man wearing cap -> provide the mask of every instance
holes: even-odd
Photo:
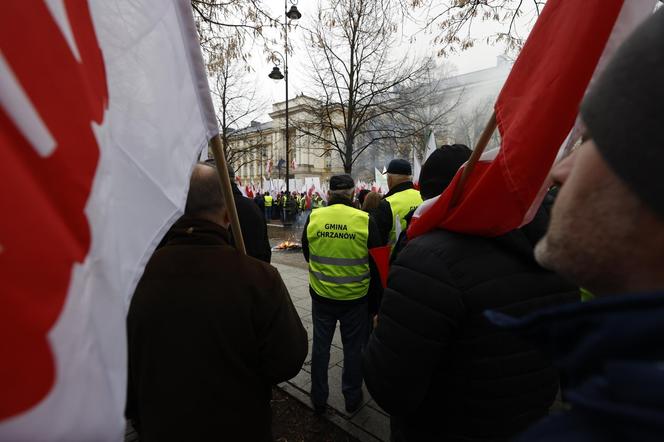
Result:
[[[574,154],[553,168],[552,177],[561,187],[553,207],[548,231],[535,250],[536,260],[594,293],[597,299],[581,304],[540,312],[519,320],[495,313],[490,316],[494,322],[519,331],[549,353],[560,368],[565,382],[562,386],[563,396],[571,405],[569,411],[547,418],[527,431],[519,441],[662,441],[664,433],[664,221],[664,181],[661,176],[664,166],[664,82],[664,11],[663,7],[637,29],[623,44],[589,92],[581,105],[581,118],[586,126],[587,139]]]
[[[361,352],[367,338],[369,322],[368,307],[368,298],[381,288],[375,267],[369,255],[369,249],[382,245],[377,226],[367,213],[353,207],[354,181],[349,175],[338,175],[331,178],[328,196],[328,205],[312,211],[305,224],[302,238],[303,254],[309,265],[309,278],[314,332],[313,339],[311,374],[311,397],[316,413],[324,412],[329,393],[327,378],[331,344],[337,321],[339,321],[344,355],[344,365],[342,375],[342,390],[345,400],[346,411],[353,414],[362,403],[362,387]]]
[[[406,229],[406,215],[417,207],[422,203],[422,199],[418,190],[414,189],[412,181],[412,171],[410,163],[403,159],[394,159],[389,164],[387,170],[387,180],[389,191],[384,197],[380,206],[372,213],[380,230],[383,242],[393,246],[395,244],[400,232]]]

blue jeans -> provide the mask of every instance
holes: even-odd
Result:
[[[330,349],[337,322],[339,320],[343,348],[344,360],[342,375],[342,392],[347,404],[353,404],[361,399],[362,391],[362,380],[361,357],[368,330],[368,314],[367,303],[345,305],[341,303],[335,304],[328,303],[312,298],[312,312],[314,331],[313,340],[311,374],[311,396],[314,406],[326,405],[329,394],[328,381],[328,367],[330,356]]]
[[[265,217],[268,223],[270,223],[272,219],[272,206],[266,206],[265,209]]]

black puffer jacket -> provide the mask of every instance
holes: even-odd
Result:
[[[547,413],[558,390],[557,374],[550,362],[532,346],[514,335],[491,326],[482,314],[488,308],[514,316],[521,316],[534,310],[579,299],[578,290],[554,274],[538,267],[532,253],[535,238],[528,238],[528,230],[518,230],[497,238],[481,238],[437,230],[410,241],[392,266],[379,314],[379,325],[372,335],[364,355],[364,375],[367,386],[376,402],[392,415],[395,440],[421,441],[436,440],[507,440]]]

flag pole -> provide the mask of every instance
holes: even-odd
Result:
[[[226,160],[219,135],[215,135],[210,141],[210,146],[217,165],[217,170],[221,185],[222,192],[230,218],[234,242],[236,247],[241,253],[246,255],[246,250],[235,204]]]
[[[464,167],[462,174],[457,185],[454,189],[450,202],[450,207],[456,206],[463,191],[466,182],[479,160],[496,128],[497,124],[495,110],[494,110],[488,122],[479,138],[473,151],[468,161]]]

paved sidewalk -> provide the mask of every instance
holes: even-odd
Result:
[[[389,441],[389,417],[372,399],[364,386],[364,403],[357,412],[351,415],[345,412],[344,400],[341,390],[341,376],[343,364],[343,353],[338,323],[332,343],[328,375],[329,389],[328,405],[334,409],[334,413],[326,413],[326,417],[345,430],[362,441]],[[300,373],[294,378],[289,381],[278,386],[310,407],[310,388],[311,382],[310,375],[313,328],[311,313],[311,298],[309,292],[307,270],[283,264],[273,263],[272,265],[278,269],[288,289],[294,304],[307,331],[309,340],[309,350],[307,358]]]

